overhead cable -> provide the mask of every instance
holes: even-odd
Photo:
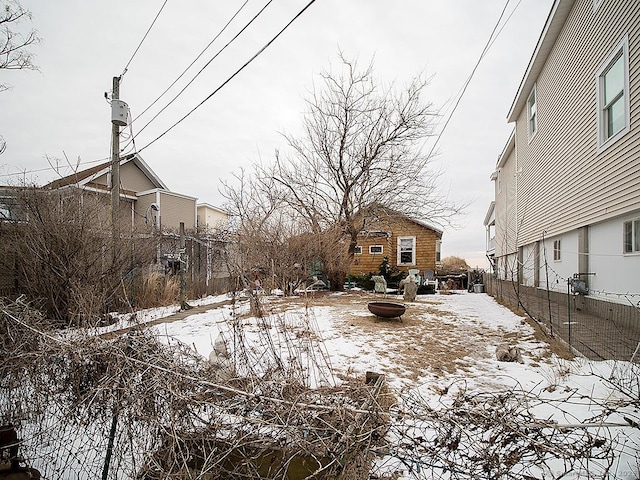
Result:
[[[144,130],[177,99],[214,60],[233,42],[256,20],[273,1],[274,0],[269,0],[244,27],[211,58],[196,74],[172,99],[137,132],[133,139],[139,135]]]
[[[177,83],[196,62],[202,56],[227,28],[231,23],[247,4],[249,0],[246,0],[218,33],[214,37],[200,53],[196,57],[183,71],[155,100],[131,121],[132,123],[147,112],[152,107]],[[200,71],[196,76],[200,74]]]
[[[140,48],[153,27],[155,23],[168,1],[169,0],[165,0],[163,4],[158,12],[155,17],[153,21],[147,30],[145,34],[127,63],[120,77],[122,78],[127,71],[130,64]]]
[[[251,63],[263,52],[295,21],[317,0],[312,0],[289,22],[267,43],[225,81],[210,94],[191,110],[161,134],[138,151],[140,152],[147,148],[165,135],[192,114],[196,110],[211,98],[234,78]]]
[[[471,73],[465,82],[457,98],[452,110],[448,116],[442,129],[437,136],[435,141],[429,153],[429,157],[432,155],[458,106],[479,65],[502,29],[501,28],[497,35],[496,32],[503,18],[510,0],[507,0],[486,44],[483,49]],[[514,12],[520,3],[520,1],[514,9]],[[508,17],[511,18],[511,17],[513,13]]]

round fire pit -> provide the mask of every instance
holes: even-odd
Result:
[[[405,313],[406,309],[405,305],[397,303],[389,302],[368,302],[368,308],[370,312],[377,316],[385,318],[395,318],[400,316]]]

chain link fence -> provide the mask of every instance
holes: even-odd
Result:
[[[485,274],[484,279],[485,291],[492,296],[500,303],[514,309],[522,310],[544,327],[549,334],[567,343],[574,351],[591,360],[615,360],[640,362],[640,309],[636,306],[597,300],[584,295],[565,293],[520,285],[515,282],[497,279],[492,274]]]

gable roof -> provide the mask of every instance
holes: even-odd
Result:
[[[555,0],[533,54],[514,100],[507,116],[508,123],[515,122],[520,113],[526,104],[527,99],[557,39],[574,4],[574,0]]]
[[[205,208],[213,210],[223,214],[228,215],[228,212],[219,207],[214,206],[208,203],[198,203],[196,208]]]
[[[380,205],[376,205],[371,208],[367,209],[370,215],[373,213],[383,211],[388,217],[399,217],[405,219],[422,227],[433,231],[440,237],[442,237],[443,231],[431,225],[424,221],[413,218],[403,213],[390,208]]]
[[[72,174],[61,178],[47,184],[44,188],[56,189],[69,186],[84,187],[88,186],[96,179],[110,172],[111,162],[106,162],[96,166]],[[163,181],[155,174],[138,153],[133,153],[120,158],[120,167],[132,161],[153,184],[158,189],[169,190]]]

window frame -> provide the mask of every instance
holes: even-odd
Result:
[[[562,250],[561,243],[561,239],[555,239],[553,243],[553,258],[554,262],[558,262],[562,261],[562,256],[561,254]]]
[[[538,130],[538,125],[537,118],[538,120],[537,109],[537,86],[535,83],[527,99],[527,126],[528,138],[530,142],[535,136]],[[532,107],[531,100],[533,97],[533,105]]]
[[[416,236],[398,236],[397,241],[397,265],[402,266],[411,266],[416,265]],[[402,250],[402,240],[411,240],[411,253],[412,257],[410,262],[402,262],[402,254],[408,250]]]
[[[379,244],[375,244],[377,245],[370,245],[369,248],[369,254],[372,255],[380,255],[384,253],[384,249],[383,245]],[[380,251],[378,252],[373,252],[372,249],[379,247]]]
[[[597,129],[598,141],[598,152],[603,151],[615,143],[629,131],[630,127],[630,114],[629,59],[628,36],[625,35],[603,62],[596,74]],[[622,58],[623,66],[623,76],[621,93],[615,96],[614,99],[605,104],[605,83],[606,77],[616,63]],[[619,130],[609,136],[608,127],[609,113],[612,106],[621,98],[624,117],[624,126]]]
[[[354,248],[354,255],[361,255],[362,253],[362,246],[358,245],[357,244]]]
[[[636,255],[640,254],[640,218],[635,218],[623,222],[623,255]],[[627,234],[631,237],[627,241]],[[629,231],[627,231],[627,227],[629,227]]]

